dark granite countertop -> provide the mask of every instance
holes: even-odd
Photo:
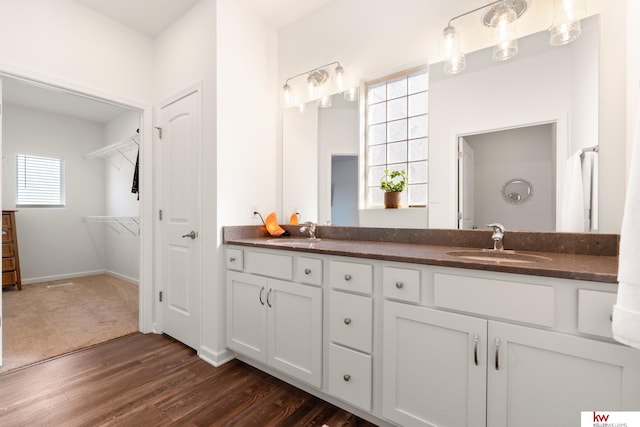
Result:
[[[301,235],[296,226],[283,226],[293,235],[286,237],[270,238],[263,227],[256,226],[223,227],[223,240],[227,244],[362,258],[470,269],[611,283],[617,283],[619,235],[609,234],[571,233],[539,233],[507,231],[504,241],[507,256],[525,255],[531,258],[523,260],[493,260],[483,259],[484,250],[491,245],[491,232],[482,230],[421,230],[318,226],[318,240],[310,240]],[[471,255],[480,255],[481,259],[463,258],[450,253],[470,250]],[[489,255],[495,255],[491,249]]]

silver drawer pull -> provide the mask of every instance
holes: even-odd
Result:
[[[267,305],[271,308],[272,306],[270,299],[270,295],[271,295],[273,289],[271,287],[267,293],[266,300]]]
[[[343,377],[343,378],[345,382],[349,382],[351,377],[350,376],[349,374],[345,374]]]
[[[398,289],[402,289],[404,286],[403,282],[399,281],[395,283],[396,288]]]
[[[261,304],[262,305],[264,306],[263,293],[265,289],[264,285],[263,287],[261,287],[259,295],[259,300]]]
[[[478,348],[479,338],[478,334],[475,334],[474,341],[474,363],[477,367],[479,365],[478,356]]]
[[[352,278],[353,277],[349,274],[345,274],[344,278],[346,282],[347,281],[350,281]]]
[[[345,325],[350,325],[351,321],[351,319],[349,318],[345,318],[344,321]]]
[[[235,257],[231,257],[230,256],[229,261],[233,263],[234,261],[235,263],[236,259]]]
[[[307,268],[304,270],[304,274],[306,275],[310,275],[311,273],[311,269]]]

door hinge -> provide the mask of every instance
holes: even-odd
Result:
[[[156,130],[157,128],[159,139],[162,139],[163,137],[163,132],[161,127],[155,127]]]
[[[463,154],[462,151],[458,151],[458,160],[462,159]]]
[[[163,300],[163,291],[159,291],[159,302],[162,302]]]
[[[163,218],[163,211],[161,208],[159,211],[159,220],[162,220]]]

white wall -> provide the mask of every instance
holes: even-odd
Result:
[[[0,46],[0,71],[26,71],[63,82],[69,82],[86,87],[136,100],[149,101],[152,97],[153,56],[153,39],[97,13],[73,0],[23,0],[19,1],[1,0],[0,5],[0,40],[4,41]]]
[[[3,209],[15,209],[15,154],[27,154],[60,158],[65,161],[66,195],[66,206],[62,208],[19,208],[16,218],[21,269],[23,283],[30,283],[103,271],[105,267],[104,230],[100,224],[85,223],[83,216],[104,214],[105,194],[104,165],[101,160],[87,160],[83,155],[103,146],[104,128],[101,124],[5,104],[3,118],[3,194],[2,201]]]
[[[131,193],[134,171],[138,150],[134,148],[123,152],[124,156],[117,153],[113,155],[112,162],[105,161],[105,177],[106,181],[105,196],[105,215],[123,217],[136,217],[139,221],[140,213],[140,203],[138,199],[138,194]],[[139,278],[139,235],[132,233],[121,226],[116,226],[105,230],[106,269],[111,273],[135,283]],[[124,140],[136,135],[136,130],[140,128],[140,112],[130,111],[111,121],[105,125],[105,144],[109,144]],[[129,226],[134,232],[138,232],[138,227],[134,225]]]
[[[217,31],[216,41],[218,90],[217,105],[217,161],[211,163],[217,170],[217,179],[210,181],[217,183],[217,189],[212,189],[217,195],[217,211],[218,225],[258,224],[259,220],[250,216],[250,205],[257,205],[263,214],[277,210],[277,194],[276,179],[279,154],[277,140],[277,107],[278,103],[277,78],[277,34],[276,29],[236,0],[218,0]],[[219,251],[215,270],[210,270],[210,279],[218,288],[216,303],[203,318],[205,328],[217,326],[216,349],[226,348],[224,329],[224,315],[225,311],[223,258],[220,228],[217,233]],[[207,334],[207,345],[214,345],[209,339],[214,336]],[[217,316],[215,322],[207,316]]]
[[[323,109],[318,109],[318,152],[317,156],[318,166],[318,198],[319,202],[318,223],[322,224],[332,221],[331,214],[331,186],[332,182],[331,165],[333,155],[358,155],[359,145],[358,109],[356,103],[335,99],[333,108]],[[311,153],[299,153],[303,156],[316,157]],[[357,207],[357,194],[354,194],[354,202]],[[342,98],[342,94],[336,94],[333,98]]]
[[[448,20],[462,12],[456,2],[437,0],[427,2],[419,0],[400,0],[393,2],[378,0],[336,0],[280,30],[279,51],[279,82],[283,82],[287,77],[338,59],[351,74],[365,80],[425,62],[438,62],[437,40]],[[625,114],[627,86],[625,75],[626,54],[625,31],[621,30],[621,23],[626,21],[625,5],[599,0],[592,0],[587,2],[589,14],[601,13],[600,42],[602,47],[599,62],[600,87],[598,136],[601,147],[601,231],[619,233],[624,196],[625,180],[624,172],[617,165],[624,164],[626,152],[626,123]],[[551,20],[550,8],[551,0],[536,0],[519,22],[521,36],[547,29]],[[456,27],[465,34],[465,49],[470,51],[489,46],[488,31],[478,24],[479,17],[473,14],[456,22]],[[628,56],[635,55],[634,50],[629,50]],[[430,158],[430,168],[434,164]]]

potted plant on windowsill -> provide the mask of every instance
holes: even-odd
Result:
[[[385,208],[396,208],[400,207],[401,194],[407,184],[407,176],[405,170],[392,170],[384,169],[385,175],[381,180],[380,187],[384,192],[384,202]]]

